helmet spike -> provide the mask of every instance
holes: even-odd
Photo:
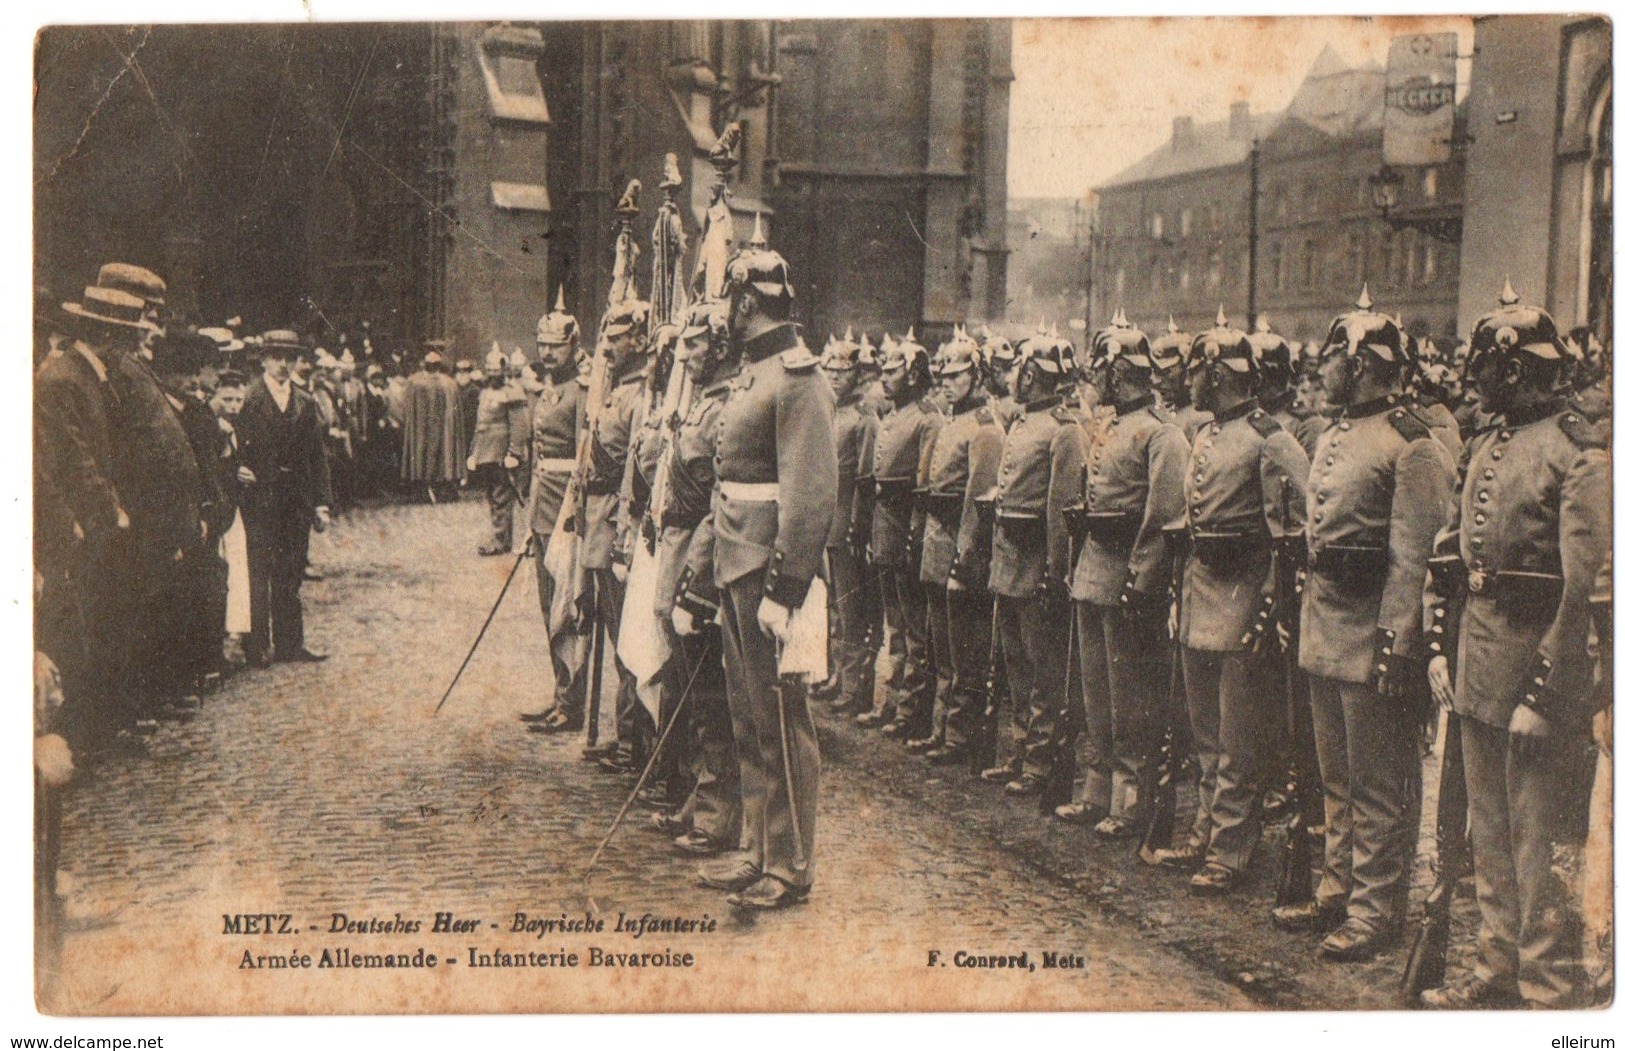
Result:
[[[564,285],[562,281],[558,287],[555,307],[554,309],[556,313],[565,313]]]
[[[1115,327],[1128,327],[1129,323],[1124,308],[1119,304],[1111,320],[1111,324]]]
[[[1216,327],[1228,327],[1228,322],[1223,305],[1221,303],[1216,316],[1215,323]]]
[[[853,330],[849,323],[846,327],[844,337],[844,341],[848,343],[853,343]]]
[[[910,343],[915,343],[916,341],[914,330],[914,326],[910,325],[903,342]]]
[[[762,213],[758,210],[755,214],[755,222],[749,245],[756,247],[766,247],[767,242],[762,223]]]
[[[1172,313],[1169,313],[1166,331],[1169,335],[1177,334],[1181,331]]]
[[[1272,332],[1267,315],[1268,314],[1260,314],[1258,318],[1256,331],[1261,334],[1268,334]]]
[[[1519,303],[1519,297],[1510,282],[1510,276],[1508,275],[1505,280],[1499,301],[1501,306],[1510,306]]]
[[[1368,311],[1372,309],[1373,305],[1369,292],[1369,287],[1368,283],[1363,283],[1360,296],[1355,305],[1360,310]]]
[[[1404,325],[1402,316],[1397,310],[1394,315],[1394,320],[1397,328],[1403,329]]]

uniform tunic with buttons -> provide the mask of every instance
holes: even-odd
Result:
[[[1274,589],[1274,561],[1279,539],[1302,528],[1308,459],[1292,434],[1251,401],[1199,429],[1186,471],[1185,488],[1189,527],[1194,537],[1225,536],[1223,557],[1204,557],[1201,538],[1186,565],[1182,583],[1179,640],[1183,646],[1206,651],[1238,651]]]
[[[554,528],[577,453],[578,434],[585,425],[586,403],[586,386],[584,378],[572,377],[559,381],[549,381],[540,392],[532,408],[530,423],[531,481],[530,496],[530,529],[544,539],[550,536]]]
[[[791,608],[799,606],[822,562],[824,548],[833,527],[838,480],[833,424],[833,393],[826,377],[816,369],[817,359],[800,342],[792,326],[784,325],[758,338],[760,357],[744,367],[719,418],[716,454],[716,477],[719,482],[778,483],[778,502],[731,499],[719,488],[713,502],[716,584],[724,588],[753,571],[769,568],[765,596]]]
[[[1307,457],[1313,454],[1321,434],[1325,431],[1329,421],[1320,414],[1304,408],[1294,406],[1274,411],[1272,415],[1297,441]]]
[[[878,418],[871,408],[857,396],[836,407],[834,420],[838,473],[835,525],[828,542],[831,547],[847,544],[853,537],[854,532],[867,536],[867,524],[855,531],[856,515],[870,506],[867,500],[857,500],[858,481],[867,472],[872,479],[872,453],[878,427]]]
[[[609,569],[619,526],[620,492],[643,389],[641,372],[635,372],[621,378],[606,399],[595,426],[587,480],[587,526],[582,548],[583,565],[588,569]]]
[[[1423,657],[1422,610],[1426,566],[1434,538],[1448,519],[1452,472],[1448,453],[1413,415],[1387,398],[1368,404],[1352,408],[1322,435],[1311,464],[1308,482],[1308,518],[1305,530],[1311,566],[1302,601],[1299,661],[1304,671],[1345,682],[1366,683],[1374,680],[1379,650],[1387,648],[1403,659]],[[1377,574],[1337,579],[1314,568],[1330,546],[1376,549]]]
[[[526,452],[528,432],[527,423],[528,405],[523,392],[517,384],[511,383],[498,388],[486,387],[479,390],[470,455],[476,465],[502,462],[508,455],[522,460]]]
[[[1168,411],[1147,401],[1120,409],[1100,426],[1088,455],[1086,507],[1088,515],[1126,514],[1131,526],[1137,524],[1131,545],[1106,542],[1091,532],[1080,553],[1070,582],[1073,599],[1101,606],[1118,606],[1127,588],[1144,595],[1162,595],[1168,585],[1173,561],[1163,529],[1179,520],[1183,513],[1183,481],[1190,445]]]
[[[1046,579],[1063,580],[1067,569],[1068,536],[1063,510],[1076,501],[1082,482],[1083,432],[1072,412],[1052,397],[1029,404],[1012,419],[1003,447],[998,472],[997,520],[990,569],[989,589],[999,595],[1019,599],[1032,598]]]
[[[714,540],[710,514],[714,486],[717,425],[730,389],[732,374],[715,379],[702,390],[695,392],[674,433],[670,450],[666,500],[659,536],[659,573],[655,595],[656,614],[667,617],[679,598],[679,584],[691,611],[703,614],[706,619],[716,616],[717,598],[713,569]]]
[[[1196,409],[1192,403],[1188,402],[1173,411],[1174,422],[1177,424],[1189,443],[1194,443],[1196,435],[1201,428],[1213,419],[1213,413]]]
[[[1584,726],[1590,715],[1591,662],[1586,653],[1590,594],[1611,539],[1611,458],[1603,440],[1575,409],[1571,408],[1521,427],[1504,426],[1482,437],[1468,465],[1460,498],[1459,553],[1468,572],[1469,592],[1460,618],[1455,711],[1504,730],[1515,708],[1533,691],[1544,715],[1571,732]],[[1498,573],[1541,573],[1557,579],[1521,592]],[[1539,602],[1538,590],[1550,597]]]
[[[922,548],[921,581],[945,587],[956,561],[961,564],[967,581],[978,584],[985,569],[984,528],[974,500],[996,486],[1004,433],[992,409],[981,398],[973,403],[960,405],[954,416],[937,432],[925,480],[932,508],[954,501],[952,510],[945,514],[932,511],[926,524]]]
[[[913,494],[918,485],[922,464],[932,436],[943,423],[943,416],[920,398],[898,408],[879,421],[873,458],[875,482],[886,491],[877,496],[870,543],[871,564],[885,568],[904,568],[908,566],[910,541],[916,536]]]

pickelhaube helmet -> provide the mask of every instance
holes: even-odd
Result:
[[[1058,380],[1067,376],[1067,362],[1063,359],[1062,342],[1041,331],[1025,337],[1018,344],[1017,351],[1023,367],[1030,364],[1039,371]]]
[[[1256,365],[1256,351],[1249,337],[1239,329],[1231,328],[1221,305],[1215,320],[1215,326],[1197,336],[1192,346],[1191,368],[1222,362],[1235,372],[1254,372]]]
[[[880,369],[883,374],[907,369],[911,383],[918,385],[928,384],[930,379],[929,353],[916,341],[912,327],[901,341],[883,342]]]
[[[579,326],[575,317],[566,312],[562,283],[558,290],[556,302],[553,310],[538,321],[537,332],[537,341],[542,344],[561,345],[572,343],[579,337]]]
[[[1496,309],[1478,319],[1472,329],[1467,367],[1472,368],[1486,355],[1495,354],[1509,356],[1518,352],[1542,360],[1568,362],[1575,365],[1582,359],[1562,338],[1554,319],[1541,308],[1521,304],[1508,279],[1505,284]]]
[[[614,338],[629,334],[639,337],[647,335],[651,307],[647,301],[635,298],[627,298],[609,307],[604,316],[601,334],[604,338]]]
[[[821,354],[821,366],[827,371],[849,371],[862,367],[860,359],[863,348],[854,341],[849,327],[843,338],[837,338],[832,332]]]
[[[993,366],[1001,368],[1007,367],[1017,361],[1017,354],[1015,348],[1008,339],[1001,335],[991,333],[984,324],[981,334],[982,349],[985,360]]]
[[[1171,369],[1178,365],[1189,365],[1191,356],[1193,343],[1193,337],[1180,329],[1170,313],[1165,333],[1150,344],[1150,357],[1152,365],[1161,371]]]
[[[740,288],[749,288],[770,300],[789,300],[794,298],[794,291],[788,277],[788,264],[780,254],[768,247],[762,227],[761,215],[758,211],[752,237],[730,261],[726,269],[727,283],[725,294],[730,296]]]
[[[498,344],[494,342],[483,360],[483,368],[487,375],[498,374],[505,372],[509,364],[507,356],[503,354]]]
[[[979,369],[983,364],[983,355],[976,343],[962,327],[956,325],[951,338],[939,345],[934,370],[939,377],[953,375],[972,369]]]
[[[1260,314],[1255,331],[1247,337],[1252,344],[1256,359],[1260,385],[1267,389],[1285,388],[1295,382],[1299,369],[1299,356],[1291,344],[1271,329],[1267,316]]]
[[[1373,311],[1368,288],[1364,288],[1354,310],[1338,316],[1331,324],[1323,349],[1323,357],[1341,352],[1352,356],[1364,348],[1385,361],[1403,365],[1407,358],[1402,331],[1394,318]]]
[[[686,342],[705,338],[713,340],[726,339],[729,332],[728,315],[728,307],[726,303],[718,300],[702,299],[689,306],[680,337]]]
[[[1119,308],[1113,318],[1110,326],[1097,334],[1092,343],[1090,364],[1093,371],[1098,371],[1109,366],[1119,358],[1142,369],[1152,367],[1149,339],[1143,331],[1130,324],[1123,310]]]
[[[857,353],[856,360],[860,368],[871,371],[878,372],[880,364],[880,356],[866,332],[860,335],[857,345]]]

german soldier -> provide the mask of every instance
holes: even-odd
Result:
[[[857,721],[862,725],[882,724],[883,733],[904,737],[924,736],[931,717],[935,675],[928,644],[926,598],[919,577],[919,540],[923,530],[923,510],[916,506],[915,493],[931,440],[944,418],[921,401],[931,386],[928,352],[910,338],[888,345],[881,360],[881,381],[894,409],[879,422],[874,455],[875,508],[868,556],[881,585],[886,626],[901,643],[901,659],[893,670],[886,694],[871,712]]]
[[[1008,338],[990,332],[984,327],[982,333],[982,352],[986,367],[986,382],[990,402],[1003,425],[1007,425],[1021,409],[1014,397],[1014,384],[1019,362],[1017,352]]]
[[[937,432],[927,470],[924,503],[927,519],[922,543],[921,580],[927,591],[929,635],[936,674],[936,695],[932,734],[923,741],[908,745],[936,764],[964,761],[973,739],[981,734],[986,701],[984,694],[986,670],[990,661],[992,602],[986,588],[991,534],[977,508],[976,499],[996,487],[1004,432],[986,397],[982,352],[957,328],[955,338],[938,349],[938,380],[950,407],[951,419]]]
[[[520,498],[512,478],[519,469],[529,441],[529,406],[522,390],[510,376],[508,358],[498,349],[493,348],[484,360],[484,382],[475,405],[475,418],[467,464],[470,474],[486,487],[492,532],[490,539],[479,547],[479,554],[487,557],[512,551],[514,528],[514,504]]]
[[[1061,404],[1059,389],[1064,379],[1060,348],[1055,340],[1036,336],[1025,341],[1014,393],[1021,408],[1010,424],[1000,459],[988,587],[997,602],[997,627],[1009,682],[1015,742],[1010,759],[981,773],[982,780],[1004,784],[1009,795],[1030,796],[1041,790],[1050,774],[1061,729],[1058,724],[1066,688],[1065,662],[1055,658],[1068,646],[1066,580],[1069,547],[1064,509],[1076,500],[1082,479],[1083,436],[1072,410]]]
[[[669,444],[666,500],[658,527],[658,575],[655,593],[655,614],[675,635],[662,709],[673,711],[687,689],[687,740],[682,741],[687,778],[693,788],[675,814],[656,814],[655,825],[674,836],[674,849],[697,856],[715,855],[738,845],[740,825],[740,778],[723,667],[723,639],[717,620],[720,596],[714,581],[714,526],[711,514],[718,423],[739,367],[737,353],[727,335],[727,304],[704,300],[690,309],[681,337],[693,390]]]
[[[1416,701],[1423,677],[1422,593],[1432,542],[1448,515],[1451,470],[1448,453],[1400,401],[1405,351],[1399,328],[1390,317],[1374,312],[1364,293],[1355,310],[1333,320],[1322,355],[1327,402],[1341,411],[1317,444],[1308,480],[1308,573],[1302,603],[1298,662],[1308,674],[1326,815],[1325,863],[1315,902],[1275,910],[1278,926],[1329,932],[1319,946],[1322,956],[1337,961],[1365,960],[1395,942],[1401,933],[1416,822],[1414,785],[1419,776],[1418,731],[1425,713]]]
[[[827,556],[831,572],[836,631],[833,642],[835,695],[832,710],[866,712],[873,703],[875,665],[881,628],[881,616],[874,576],[865,554],[873,502],[860,493],[860,477],[872,476],[872,459],[879,417],[862,401],[863,386],[876,365],[872,347],[852,341],[850,330],[844,339],[829,342],[820,363],[831,384],[836,399],[834,421],[838,466],[838,481],[835,526],[828,541]]]
[[[1261,406],[1296,439],[1306,455],[1313,455],[1320,434],[1326,429],[1328,420],[1313,409],[1298,402],[1297,387],[1303,368],[1300,350],[1272,331],[1266,316],[1260,314],[1255,331],[1249,337],[1258,358],[1258,400]]]
[[[542,384],[529,420],[531,474],[529,503],[530,531],[536,550],[538,592],[550,652],[554,682],[554,702],[541,712],[521,714],[534,732],[578,731],[583,725],[585,702],[584,649],[581,637],[566,626],[548,621],[556,583],[544,564],[545,548],[554,530],[571,474],[575,470],[578,436],[586,424],[586,378],[577,367],[579,327],[575,318],[566,312],[561,285],[554,310],[537,321],[538,367]]]
[[[1564,886],[1563,868],[1574,868],[1586,827],[1586,748],[1591,716],[1592,663],[1587,653],[1591,593],[1610,546],[1611,459],[1605,438],[1571,401],[1570,381],[1577,363],[1546,311],[1519,304],[1509,285],[1498,308],[1473,326],[1469,366],[1488,411],[1502,416],[1502,426],[1474,440],[1457,497],[1455,551],[1466,569],[1467,593],[1461,606],[1453,688],[1443,651],[1431,656],[1429,674],[1435,694],[1459,716],[1481,924],[1477,967],[1456,984],[1422,994],[1430,1007],[1534,1006],[1566,1009],[1589,1004],[1581,953],[1582,923],[1572,889]]]
[[[1151,360],[1154,367],[1153,385],[1161,406],[1169,412],[1189,443],[1193,442],[1200,427],[1212,419],[1212,413],[1201,409],[1193,403],[1191,378],[1193,337],[1180,330],[1174,318],[1170,315],[1165,333],[1151,344]]]
[[[1064,814],[1070,821],[1086,820],[1105,809],[1093,831],[1104,839],[1126,839],[1140,834],[1152,786],[1147,776],[1160,734],[1158,693],[1165,688],[1169,655],[1166,600],[1173,560],[1165,530],[1182,518],[1183,482],[1190,447],[1172,413],[1154,403],[1152,354],[1148,338],[1119,314],[1116,322],[1092,343],[1091,375],[1103,401],[1114,413],[1097,427],[1087,458],[1087,485],[1082,508],[1087,535],[1071,578],[1088,733],[1092,739],[1092,765],[1086,780],[1083,812]]]
[[[1249,862],[1260,835],[1260,797],[1280,692],[1280,656],[1262,628],[1274,602],[1290,600],[1275,594],[1281,540],[1301,530],[1308,461],[1297,440],[1254,399],[1259,357],[1248,336],[1224,323],[1222,312],[1218,324],[1195,339],[1190,369],[1195,407],[1213,415],[1198,431],[1183,483],[1191,550],[1179,586],[1178,635],[1189,718],[1201,770],[1198,815],[1187,850],[1206,865],[1191,879],[1191,893],[1207,896],[1228,894]]]
[[[811,890],[815,873],[815,832],[820,760],[816,733],[806,701],[804,675],[781,674],[779,653],[810,649],[803,636],[821,635],[823,614],[798,616],[818,574],[834,519],[838,474],[833,425],[834,394],[789,319],[793,295],[786,262],[757,238],[729,263],[730,334],[739,341],[745,364],[717,421],[716,491],[713,497],[715,580],[721,593],[726,683],[741,777],[742,825],[738,853],[719,859],[700,874],[703,885],[735,891],[729,902],[747,909],[773,909],[796,903]]]

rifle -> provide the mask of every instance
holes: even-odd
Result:
[[[998,701],[1000,658],[1000,595],[994,591],[988,663],[983,685],[985,700],[982,722],[983,731],[979,736],[972,758],[974,768],[987,769],[997,765],[998,753],[999,723]],[[976,513],[983,517],[990,536],[997,527],[994,515],[994,500],[990,497],[976,499]]]
[[[1423,990],[1444,984],[1449,937],[1450,910],[1457,882],[1467,871],[1472,859],[1467,836],[1468,804],[1458,715],[1450,711],[1447,716],[1437,802],[1435,880],[1423,904],[1423,917],[1410,945],[1402,978],[1402,994],[1413,1003]],[[1444,600],[1434,611],[1439,642],[1438,651],[1448,656],[1453,648],[1452,613],[1458,614],[1466,591],[1463,565],[1456,556],[1430,558],[1429,569]]]
[[[1185,702],[1183,671],[1176,630],[1170,642],[1168,686],[1164,701],[1165,727],[1156,765],[1157,777],[1150,806],[1150,814],[1137,851],[1139,859],[1147,865],[1157,865],[1157,852],[1171,849],[1177,814],[1177,787],[1179,776],[1187,761],[1185,740],[1177,728]],[[1182,588],[1185,563],[1185,541],[1182,529],[1170,528],[1164,531],[1175,552],[1170,582],[1171,598]]]
[[[1313,895],[1312,864],[1314,849],[1310,813],[1319,793],[1318,779],[1304,759],[1315,752],[1306,719],[1302,718],[1309,706],[1297,664],[1300,604],[1298,597],[1297,573],[1306,560],[1302,532],[1285,532],[1277,548],[1275,610],[1289,637],[1283,651],[1289,757],[1285,790],[1289,815],[1280,869],[1275,884],[1276,906],[1298,905],[1309,901]],[[1290,514],[1291,481],[1282,479],[1282,514]]]
[[[1074,648],[1077,642],[1077,622],[1069,596],[1063,596],[1067,618],[1066,649],[1062,690],[1063,703],[1057,718],[1056,752],[1049,777],[1039,796],[1039,816],[1052,815],[1055,808],[1069,802],[1076,773],[1076,741],[1078,732],[1073,701],[1072,676],[1074,665]],[[1073,572],[1074,564],[1074,543],[1069,530],[1068,541],[1067,573]]]

